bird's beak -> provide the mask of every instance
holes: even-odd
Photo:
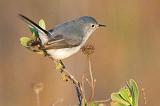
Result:
[[[98,24],[98,27],[106,27],[106,25],[100,24]]]

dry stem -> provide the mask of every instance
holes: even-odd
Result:
[[[145,89],[143,88],[141,89],[144,101],[144,104],[147,104],[147,99],[145,91]]]
[[[36,95],[37,106],[40,106],[40,93],[43,89],[43,83],[40,82],[40,83],[33,84],[33,89]]]
[[[94,80],[91,66],[91,61],[89,55],[88,58],[88,63],[90,76],[91,84],[90,82],[91,90],[91,95],[88,101],[91,101],[92,100],[94,96],[95,84],[95,80]]]

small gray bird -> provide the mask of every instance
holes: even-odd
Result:
[[[82,46],[83,46],[90,36],[97,28],[101,27],[105,27],[105,25],[98,24],[96,20],[92,17],[88,16],[83,16],[72,20],[56,26],[54,28],[47,31],[41,28],[41,27],[31,20],[23,15],[19,14],[20,17],[28,24],[36,29],[39,35],[39,39],[41,44],[44,48],[43,48],[48,55],[54,59],[60,60],[68,57],[74,54],[79,51]]]

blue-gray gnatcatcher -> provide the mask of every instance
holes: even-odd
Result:
[[[83,46],[90,36],[97,28],[101,27],[105,27],[105,25],[98,24],[96,20],[92,17],[88,16],[83,16],[72,20],[56,26],[54,28],[47,31],[41,28],[41,27],[31,20],[23,15],[19,14],[22,19],[28,24],[33,27],[38,31],[39,37],[40,42],[41,40],[41,45],[44,46],[44,49],[48,55],[54,59],[60,60],[68,57],[74,54],[79,51],[82,46]]]

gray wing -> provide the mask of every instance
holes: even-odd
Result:
[[[53,36],[50,36],[49,40],[46,46],[46,49],[57,49],[66,48],[70,48],[78,46],[82,43],[83,38],[83,34],[81,30],[82,29],[76,26],[78,25],[74,24],[71,24],[71,21],[68,25],[68,23],[64,23],[63,26],[61,23],[61,25],[56,27],[55,29],[47,31],[51,33],[52,33]]]
[[[53,34],[56,35],[50,39],[49,40],[47,44],[46,43],[45,47],[47,50],[51,49],[55,49],[70,48],[75,47],[80,45],[82,41],[83,37],[80,35],[74,34],[76,35],[70,34],[72,35],[65,35],[68,33],[64,34],[61,34],[57,35]]]
[[[75,47],[81,44],[83,38],[79,27],[77,27],[77,24],[73,22],[75,21],[70,21],[60,25],[56,26],[54,29],[47,31],[43,29],[38,25],[34,22],[25,16],[21,14],[18,15],[28,24],[36,29],[40,35],[41,42],[46,48],[47,49],[53,49],[68,48]]]

